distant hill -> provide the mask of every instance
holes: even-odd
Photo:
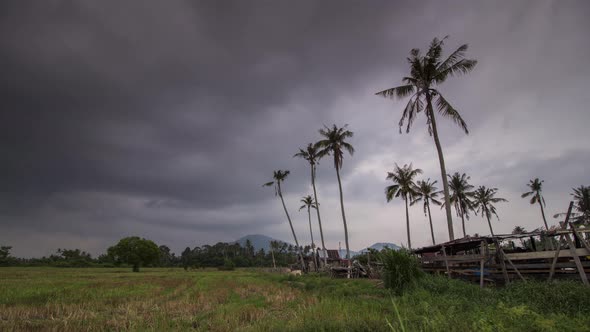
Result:
[[[372,249],[376,249],[374,250],[380,251],[386,247],[390,248],[391,249],[397,250],[401,249],[401,247],[393,243],[376,243],[367,248],[360,250],[359,253],[363,253],[367,252],[369,248]]]
[[[239,243],[243,248],[246,244],[246,241],[249,239],[256,251],[263,249],[267,252],[270,250],[270,241],[278,241],[281,243],[285,243],[290,244],[290,243],[272,238],[264,235],[256,234],[251,235],[247,235],[242,237],[235,241],[235,243]]]

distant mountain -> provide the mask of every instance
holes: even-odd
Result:
[[[272,238],[264,235],[256,234],[251,235],[247,235],[242,237],[235,241],[235,243],[239,243],[243,248],[246,244],[246,241],[249,239],[256,251],[263,249],[267,252],[270,250],[270,241],[278,241],[281,243],[285,243],[290,244],[290,243]]]
[[[376,243],[367,248],[363,249],[358,252],[363,253],[364,253],[368,251],[369,248],[372,249],[376,249],[374,250],[380,251],[386,247],[390,248],[391,249],[397,250],[401,249],[401,247],[393,243]]]

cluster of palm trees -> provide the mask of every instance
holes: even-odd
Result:
[[[459,126],[465,134],[469,133],[466,123],[458,112],[443,96],[439,88],[448,78],[468,73],[475,68],[477,60],[465,58],[468,44],[461,45],[447,57],[443,59],[443,45],[448,36],[441,39],[434,38],[425,54],[421,53],[420,49],[412,49],[408,58],[410,72],[408,76],[402,78],[403,85],[377,92],[376,95],[391,99],[410,97],[403,111],[398,125],[401,134],[403,126],[408,134],[419,113],[424,113],[429,135],[433,138],[439,162],[442,182],[442,192],[435,186],[438,182],[427,179],[414,182],[414,178],[423,172],[419,169],[413,169],[411,164],[400,167],[396,164],[393,171],[387,173],[387,179],[395,182],[385,189],[387,202],[396,197],[403,199],[406,206],[406,217],[408,245],[411,249],[410,228],[408,206],[422,201],[425,215],[428,215],[431,229],[432,242],[436,243],[432,224],[430,208],[431,203],[445,208],[449,238],[455,240],[451,209],[453,206],[457,216],[461,218],[463,235],[467,236],[465,222],[472,212],[486,218],[492,235],[494,234],[490,219],[494,215],[498,217],[495,204],[508,201],[496,196],[498,189],[480,186],[476,189],[468,183],[469,176],[457,172],[452,175],[447,174],[445,162],[437,126],[436,114],[449,119]],[[318,130],[323,139],[315,143],[310,143],[294,155],[307,161],[310,165],[313,199],[310,194],[304,198],[303,202],[308,211],[308,217],[311,221],[311,208],[316,211],[325,258],[325,245],[315,180],[318,161],[325,156],[332,155],[338,182],[347,256],[350,259],[350,253],[347,224],[344,207],[340,172],[345,152],[354,154],[354,148],[346,140],[354,135],[345,127],[331,126]],[[578,212],[574,217],[588,222],[590,218],[590,190],[585,186],[575,189],[575,195],[580,196]],[[542,180],[534,179],[528,184],[530,191],[523,194],[523,198],[531,196],[531,204],[539,204],[546,229],[548,226],[543,209],[545,202],[541,194]],[[280,185],[285,179],[290,171],[274,171],[273,180],[265,185],[275,185],[276,194],[280,197],[297,246],[299,247],[290,217],[284,203]]]
[[[354,148],[347,140],[353,136],[353,132],[347,129],[347,125],[340,127],[333,125],[332,127],[324,126],[319,132],[321,139],[314,143],[309,143],[305,148],[301,148],[294,156],[306,160],[310,166],[311,182],[313,190],[313,197],[310,195],[305,196],[300,200],[303,204],[300,208],[300,210],[307,208],[312,244],[312,248],[316,248],[313,239],[313,233],[311,225],[311,208],[316,211],[319,227],[323,253],[324,263],[327,263],[327,254],[321,220],[316,184],[316,168],[322,158],[332,156],[337,178],[339,188],[341,212],[344,228],[344,233],[346,248],[346,258],[350,259],[350,252],[347,223],[344,206],[340,171],[343,165],[344,155],[347,151],[350,155],[354,155]],[[280,197],[288,221],[290,226],[295,243],[298,248],[302,266],[304,265],[302,253],[294,230],[293,225],[284,201],[281,189],[281,184],[290,173],[288,170],[278,170],[273,172],[273,180],[264,184],[264,186],[275,186],[275,194]]]
[[[431,203],[445,208],[446,202],[439,202],[439,196],[441,193],[436,186],[437,181],[431,181],[430,179],[414,181],[417,175],[422,174],[422,170],[406,164],[402,167],[396,164],[394,170],[387,173],[387,179],[394,182],[385,188],[385,195],[388,203],[395,197],[403,199],[405,203],[406,218],[407,240],[408,248],[412,248],[411,242],[409,212],[408,206],[413,205],[421,201],[423,204],[424,215],[428,216],[433,246],[436,242],[433,227],[430,206]],[[467,236],[465,228],[465,218],[469,218],[469,212],[479,213],[486,217],[492,235],[494,235],[490,219],[494,215],[498,216],[494,204],[501,202],[507,202],[505,198],[496,197],[497,188],[489,188],[482,185],[475,190],[471,190],[475,187],[468,183],[469,177],[465,173],[461,174],[457,172],[452,175],[447,175],[450,185],[449,203],[455,208],[456,215],[462,218],[463,237]]]

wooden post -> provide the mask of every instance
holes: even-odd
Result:
[[[496,240],[495,239],[495,244],[497,249],[497,253],[500,255],[497,255],[500,262],[502,268],[502,272],[505,280],[505,282],[507,285],[510,281],[507,271],[507,270],[503,254],[503,251],[500,250],[500,245],[498,241]]]
[[[483,288],[484,286],[484,274],[485,254],[485,242],[483,241],[481,242],[480,253],[482,257],[480,261],[480,288]]]
[[[559,253],[561,248],[561,244],[563,239],[563,235],[560,235],[558,242],[558,247],[555,254],[550,270],[549,281],[551,281],[555,271],[555,266],[557,262],[559,255]],[[569,222],[570,215],[573,207],[573,201],[570,201],[566,215],[566,217],[562,229],[566,229]]]
[[[445,264],[447,272],[448,279],[449,278],[451,278],[451,273],[449,267],[446,252],[446,250],[443,244],[442,248],[444,259]]]
[[[559,255],[561,248],[561,244],[563,239],[563,235],[560,235],[554,257],[551,264],[550,273],[548,281],[551,281],[555,272],[555,269],[556,265]]]
[[[569,246],[570,251],[572,255],[577,268],[580,275],[580,277],[583,283],[587,286],[589,285],[589,282],[584,269],[580,260],[580,259],[576,253],[576,248],[574,244],[569,235],[570,234],[565,234],[565,239],[566,239]]]

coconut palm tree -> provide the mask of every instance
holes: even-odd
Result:
[[[285,180],[290,173],[290,171],[286,170],[277,170],[273,172],[273,181],[267,182],[262,186],[274,186],[275,190],[275,195],[278,195],[280,198],[291,229],[301,262],[302,270],[304,270],[305,266],[303,258],[294,228],[283,198],[281,187],[281,183]]]
[[[353,132],[346,129],[347,124],[340,128],[334,124],[332,127],[323,126],[325,127],[318,131],[323,138],[315,144],[318,149],[318,156],[321,158],[328,155],[332,155],[337,177],[339,187],[341,211],[344,228],[346,249],[346,257],[349,261],[350,266],[350,251],[347,226],[344,207],[341,180],[339,171],[342,167],[344,156],[344,152],[347,151],[352,156],[354,153],[354,149],[352,145],[345,140],[353,137]]]
[[[314,241],[311,220],[311,213],[310,211],[313,207],[313,209],[317,209],[317,205],[311,196],[312,195],[307,195],[302,198],[301,201],[304,204],[299,208],[300,212],[301,210],[306,208],[307,209],[309,225],[311,238],[311,248],[314,259],[314,262],[317,269],[318,264],[317,259],[317,257],[315,251],[315,243]]]
[[[575,224],[579,225],[590,224],[590,186],[582,185],[576,188],[572,188],[573,192],[569,195],[573,196],[574,202],[574,209],[577,211],[570,214],[570,220]],[[554,219],[555,218],[561,217],[566,215],[566,213],[559,213],[554,215]]]
[[[462,45],[452,53],[446,59],[442,60],[442,49],[445,38],[440,40],[436,38],[432,41],[426,54],[422,55],[419,49],[412,49],[408,61],[410,65],[410,75],[402,79],[404,85],[377,92],[377,95],[388,98],[402,98],[411,96],[399,122],[400,133],[407,119],[406,132],[409,132],[411,126],[416,117],[420,112],[424,111],[429,134],[433,137],[437,150],[443,184],[444,200],[450,240],[454,240],[454,235],[451,212],[449,189],[446,176],[446,169],[435,116],[435,110],[442,116],[450,119],[468,134],[467,126],[457,110],[445,99],[437,88],[450,77],[468,73],[476,66],[478,61],[464,58],[468,48],[467,44]]]
[[[441,205],[441,202],[437,200],[439,194],[441,193],[435,185],[437,182],[436,180],[431,182],[429,177],[426,181],[421,180],[417,181],[416,185],[414,189],[415,193],[415,197],[412,201],[410,205],[412,205],[422,200],[423,202],[423,208],[425,216],[428,215],[433,245],[436,245],[433,229],[430,207],[431,202],[436,205]]]
[[[394,172],[388,172],[386,180],[392,180],[394,184],[386,187],[385,192],[387,202],[390,202],[395,197],[401,197],[405,202],[406,220],[408,244],[408,248],[411,249],[411,242],[410,229],[408,205],[408,200],[412,200],[417,195],[416,188],[416,184],[414,183],[414,179],[417,175],[422,173],[422,169],[413,169],[412,164],[408,165],[406,164],[401,168],[396,162]]]
[[[473,203],[478,213],[481,212],[482,216],[486,216],[488,224],[490,228],[491,235],[494,236],[494,235],[490,219],[492,215],[496,215],[499,221],[495,206],[493,204],[501,202],[508,202],[505,198],[494,197],[498,189],[496,188],[487,188],[484,186],[480,186],[474,193],[474,199]]]
[[[574,193],[570,194],[574,197],[574,206],[578,213],[578,214],[573,221],[579,224],[586,224],[590,223],[590,186],[584,186],[582,185],[577,188],[573,188]]]
[[[327,252],[325,244],[322,225],[321,220],[316,188],[315,184],[316,170],[316,166],[318,163],[319,156],[318,153],[318,147],[310,142],[305,149],[299,149],[300,151],[293,156],[305,159],[310,164],[311,174],[311,181],[314,194],[314,200],[316,204],[315,210],[317,215],[321,240],[324,259],[324,265],[327,265]]]
[[[474,187],[468,183],[469,177],[464,173],[460,175],[457,171],[452,175],[447,175],[449,179],[449,186],[451,193],[449,202],[454,206],[457,216],[461,217],[463,234],[463,237],[466,237],[465,219],[469,220],[469,211],[473,209],[473,204],[471,200],[473,196],[472,190]]]
[[[541,211],[542,216],[546,230],[550,229],[549,228],[546,219],[544,211],[544,207],[546,204],[544,198],[541,193],[542,191],[542,183],[545,181],[538,178],[533,179],[535,180],[530,180],[527,185],[531,191],[526,192],[521,195],[522,198],[525,198],[529,196],[532,196],[530,200],[530,204],[539,204]]]

